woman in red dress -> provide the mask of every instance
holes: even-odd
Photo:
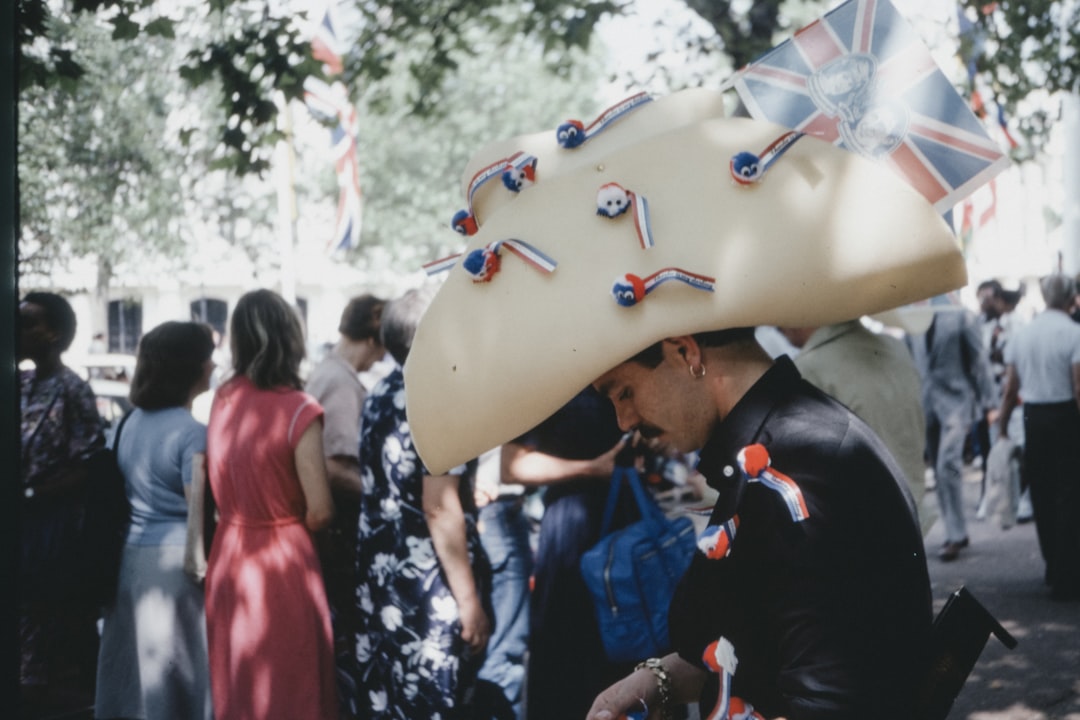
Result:
[[[244,294],[234,310],[230,329],[235,376],[217,390],[208,425],[207,453],[209,480],[220,517],[209,557],[206,584],[206,611],[213,704],[217,720],[334,719],[337,713],[331,622],[320,569],[311,533],[329,525],[333,510],[322,453],[322,407],[302,390],[298,370],[304,355],[303,333],[297,313],[280,296],[266,289]]]

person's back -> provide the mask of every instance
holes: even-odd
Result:
[[[312,534],[328,525],[333,511],[322,452],[322,409],[313,398],[302,391],[298,371],[304,352],[302,329],[294,309],[276,293],[259,289],[243,296],[234,310],[231,326],[235,375],[215,393],[207,434],[207,462],[210,484],[220,517],[212,542],[205,585],[207,628],[214,709],[217,717],[336,719],[338,711],[330,614]]]
[[[182,479],[191,476],[192,453],[205,452],[206,428],[184,407],[171,407],[158,410],[134,410],[124,424],[118,448],[118,462],[125,478],[131,509],[131,521],[127,541],[135,545],[174,544],[184,545],[185,541],[188,511]]]
[[[917,508],[921,508],[925,484],[925,420],[921,400],[921,380],[910,353],[902,342],[888,335],[873,333],[856,320],[816,329],[793,360],[804,378],[844,404],[872,428],[900,464]]]
[[[1022,397],[1025,403],[1053,403],[1071,400],[1075,396],[1072,381],[1072,370],[1075,348],[1080,342],[1080,324],[1075,323],[1064,311],[1048,309],[1038,314],[1030,323],[1019,330],[1006,354],[1007,362],[1014,364],[1022,382]]]
[[[1080,458],[1080,364],[1080,325],[1074,324],[1067,313],[1073,307],[1077,289],[1071,278],[1058,274],[1042,278],[1040,282],[1047,309],[1031,321],[1005,350],[1006,382],[998,424],[1002,435],[1007,437],[1009,420],[1022,397],[1023,403],[1024,435],[1024,471],[1028,482],[1039,544],[1046,566],[1045,579],[1055,599],[1069,601],[1080,599],[1080,533],[1074,520],[1080,505],[1080,485],[1076,481]]]

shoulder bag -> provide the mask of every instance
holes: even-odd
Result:
[[[643,487],[637,471],[631,467],[616,466],[605,510],[600,541],[583,555],[580,564],[582,575],[593,599],[606,654],[613,662],[636,661],[665,654],[669,649],[667,613],[675,587],[689,565],[695,551],[696,543],[692,520],[684,517],[669,520]],[[625,484],[632,491],[641,514],[641,520],[615,532],[609,532],[621,489]]]

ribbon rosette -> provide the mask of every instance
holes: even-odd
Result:
[[[476,249],[467,254],[462,264],[464,268],[472,277],[474,283],[480,283],[489,282],[500,269],[501,265],[500,251],[504,248],[524,260],[529,265],[542,272],[550,274],[555,270],[557,263],[552,259],[534,247],[523,241],[514,239],[508,239],[493,243],[485,247]]]
[[[709,670],[719,675],[720,680],[717,703],[705,720],[765,720],[761,714],[756,712],[751,704],[731,695],[732,681],[738,662],[732,643],[721,636],[717,641],[710,643],[703,653],[702,661]]]
[[[558,126],[556,133],[556,139],[560,146],[567,149],[573,149],[581,146],[588,140],[600,133],[631,111],[651,101],[652,97],[643,91],[614,105],[605,111],[595,120],[586,127],[580,120],[570,120]]]
[[[533,156],[517,153],[508,160],[502,174],[502,180],[505,187],[513,192],[519,192],[535,183],[536,177],[537,158]]]
[[[779,137],[758,155],[748,151],[739,152],[731,158],[730,167],[732,177],[739,185],[751,185],[761,180],[777,159],[798,140],[805,134],[795,131],[790,131]]]
[[[731,551],[731,544],[735,537],[740,521],[737,514],[729,520],[720,524],[707,526],[696,543],[698,548],[709,560],[718,560],[728,556]]]
[[[459,210],[453,217],[451,223],[453,229],[463,235],[470,236],[477,232],[479,223],[473,210],[473,203],[475,195],[482,186],[495,177],[502,177],[505,186],[516,191],[520,190],[526,180],[531,184],[535,179],[537,158],[518,152],[513,155],[496,161],[478,171],[470,181],[467,194],[468,209]],[[513,171],[524,176],[516,188],[510,188],[510,182],[505,176]]]
[[[654,243],[651,226],[651,220],[648,203],[645,197],[627,189],[616,183],[608,183],[600,187],[597,197],[597,214],[609,218],[617,218],[633,207],[635,227],[642,249],[648,249],[653,247]]]
[[[744,476],[750,482],[759,482],[782,497],[794,521],[798,522],[806,519],[809,515],[803,494],[794,480],[782,473],[771,468],[771,459],[765,447],[759,443],[744,447],[737,455],[737,461]]]
[[[688,272],[677,268],[665,268],[644,278],[631,273],[627,273],[616,280],[612,289],[612,293],[617,303],[625,307],[631,307],[640,302],[659,285],[670,280],[677,280],[697,289],[709,292],[714,292],[715,279],[710,277]]]

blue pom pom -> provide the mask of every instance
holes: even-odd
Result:
[[[462,264],[463,268],[472,276],[474,282],[480,283],[489,281],[499,269],[500,264],[498,255],[488,248],[478,248],[467,254]]]
[[[571,120],[558,126],[557,131],[557,141],[563,148],[572,149],[578,147],[584,143],[586,139],[583,123],[576,120]]]
[[[731,158],[731,170],[733,178],[738,182],[744,184],[755,182],[761,177],[763,170],[761,158],[752,152],[742,151]]]
[[[457,232],[463,235],[469,236],[475,234],[478,228],[475,218],[468,210],[462,209],[457,212],[453,217],[451,223],[451,227]]]
[[[642,300],[645,296],[646,292],[644,281],[638,276],[629,273],[615,280],[612,290],[612,294],[617,303],[624,307],[632,307]]]

